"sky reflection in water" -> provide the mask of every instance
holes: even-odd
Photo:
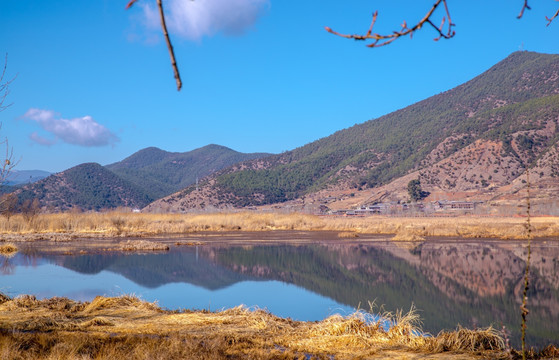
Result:
[[[17,265],[11,274],[1,275],[0,291],[10,296],[16,296],[20,294],[32,294],[39,298],[66,297],[81,301],[90,301],[97,295],[116,296],[124,294],[132,294],[151,302],[156,301],[160,306],[170,309],[206,309],[215,310],[234,307],[242,304],[246,306],[264,308],[281,317],[290,317],[297,320],[321,320],[335,313],[346,315],[354,311],[353,307],[341,304],[329,298],[297,286],[279,281],[242,281],[223,288],[213,290],[183,282],[174,282],[151,288],[140,285],[119,274],[105,270],[95,274],[83,274],[46,261],[41,261],[40,265]],[[15,257],[13,263],[22,263]]]

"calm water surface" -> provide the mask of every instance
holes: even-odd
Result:
[[[360,242],[328,241],[292,244],[266,243],[262,244],[210,241],[198,246],[171,246],[171,251],[163,253],[128,254],[113,252],[96,252],[79,255],[64,255],[41,250],[37,244],[30,245],[11,258],[0,258],[0,291],[11,296],[33,294],[40,298],[61,296],[88,302],[98,295],[116,296],[123,294],[134,294],[145,300],[158,302],[160,306],[172,309],[184,308],[217,310],[242,305],[264,308],[277,315],[302,320],[320,320],[334,313],[349,314],[359,307],[369,309],[368,301],[372,301],[390,311],[401,309],[407,310],[414,304],[419,310],[424,323],[424,330],[435,334],[442,329],[453,329],[459,324],[471,328],[492,325],[500,330],[504,325],[510,333],[513,344],[518,344],[520,324],[520,304],[526,255],[524,243],[507,241],[428,241],[420,245],[382,241],[364,241]],[[528,339],[530,346],[542,346],[550,343],[559,344],[559,242],[540,242],[533,243],[531,288],[529,295]],[[245,241],[255,237],[259,234],[247,234]]]

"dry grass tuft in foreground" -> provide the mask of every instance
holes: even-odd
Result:
[[[112,298],[98,297],[89,303],[82,303],[63,298],[38,300],[31,296],[22,296],[11,299],[4,296],[0,302],[0,358],[21,359],[154,359],[311,359],[366,359],[383,357],[413,359],[436,358],[467,359],[478,356],[496,358],[506,356],[502,340],[495,330],[469,330],[461,329],[434,337],[422,336],[418,317],[413,311],[407,314],[386,315],[380,320],[374,320],[370,314],[359,312],[347,317],[335,315],[319,322],[304,322],[281,318],[262,310],[239,307],[217,312],[199,311],[164,311],[155,304],[141,301],[131,296]],[[387,322],[393,325],[385,330]]]
[[[433,350],[437,352],[442,351],[459,351],[465,349],[471,351],[502,350],[505,346],[504,341],[499,332],[492,328],[477,330],[471,330],[460,327],[456,330],[451,332],[444,331],[438,334],[436,341],[432,345],[434,346]]]

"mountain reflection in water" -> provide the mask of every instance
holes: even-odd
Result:
[[[245,296],[260,296],[258,301],[266,301],[258,292],[288,291],[286,287],[269,286],[270,281],[291,284],[350,307],[368,309],[370,300],[390,311],[407,310],[413,305],[419,309],[425,331],[435,334],[443,329],[453,329],[459,324],[471,328],[492,325],[499,330],[505,325],[514,346],[519,346],[520,304],[526,255],[524,243],[493,241],[480,242],[460,240],[456,242],[426,242],[418,246],[410,244],[389,242],[357,243],[333,243],[302,245],[275,245],[235,246],[219,244],[185,248],[173,248],[169,253],[129,254],[113,253],[75,256],[47,255],[21,255],[5,260],[2,268],[6,277],[18,272],[12,268],[30,261],[37,263],[45,260],[83,274],[98,274],[104,270],[119,274],[146,288],[157,290],[170,283],[187,283],[214,292],[242,282],[253,282],[252,293]],[[539,347],[552,343],[559,344],[559,243],[534,242],[532,246],[532,267],[528,305],[529,309],[527,337],[529,345]],[[272,307],[265,303],[257,303],[260,308]],[[180,307],[191,307],[186,300]]]

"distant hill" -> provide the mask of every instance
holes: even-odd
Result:
[[[121,161],[104,167],[96,163],[88,163],[80,165],[19,188],[7,185],[2,188],[2,192],[15,191],[21,204],[27,199],[39,199],[42,208],[51,211],[63,211],[75,208],[86,210],[96,210],[123,207],[141,208],[153,201],[196,182],[197,177],[201,178],[236,163],[270,155],[264,153],[244,154],[219,145],[210,145],[184,153],[172,153],[153,147],[141,150]],[[43,173],[33,173],[36,177]],[[27,177],[28,173],[20,172]]]
[[[271,155],[266,153],[241,153],[226,147],[212,144],[188,152],[178,153],[165,151],[154,147],[150,147],[139,151],[119,162],[105,166],[110,170],[122,178],[134,184],[143,190],[153,200],[166,196],[195,183],[197,178],[201,178],[237,163],[249,160],[265,157]]]
[[[206,178],[198,192],[192,186],[151,204],[149,210],[185,211],[192,208],[253,206],[292,202],[300,204],[317,203],[333,197],[339,206],[357,205],[361,202],[408,199],[406,187],[409,180],[419,178],[424,189],[431,193],[431,198],[504,199],[515,195],[524,185],[522,175],[526,168],[532,168],[535,175],[530,179],[541,197],[559,197],[559,55],[549,55],[523,51],[514,53],[482,74],[462,85],[397,111],[349,128],[291,151],[231,167]]]
[[[30,199],[38,199],[42,207],[54,211],[62,211],[76,208],[83,210],[98,210],[122,206],[135,207],[142,207],[151,202],[149,196],[135,185],[121,178],[97,163],[85,163],[59,173],[54,174],[35,183],[27,185],[15,191],[18,196],[20,202]]]
[[[15,170],[11,170],[6,179],[5,185],[16,185],[32,183],[47,177],[52,174],[48,172],[40,170],[17,170],[13,169]]]

